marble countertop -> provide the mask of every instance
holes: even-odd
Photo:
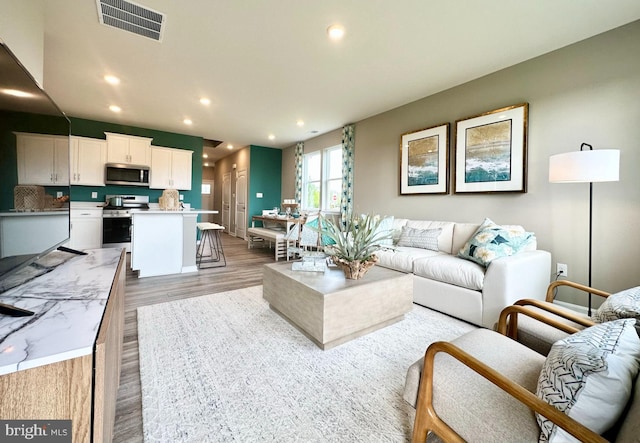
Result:
[[[85,256],[73,256],[50,272],[0,294],[0,302],[34,311],[35,315],[28,317],[13,317],[0,315],[0,375],[91,354],[120,257],[121,249],[97,249],[85,251],[89,254]]]

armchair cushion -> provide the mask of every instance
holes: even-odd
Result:
[[[498,258],[510,256],[516,253],[535,237],[533,233],[527,232],[522,228],[518,229],[511,227],[503,227],[486,218],[482,224],[475,233],[465,244],[458,254],[458,256],[475,262],[483,266],[488,266],[494,260]]]
[[[537,389],[537,396],[546,401],[572,418],[600,434],[612,427],[623,412],[632,392],[634,380],[638,372],[640,355],[640,340],[635,327],[636,319],[627,319],[598,324],[586,329],[557,342],[553,345],[540,374]],[[544,417],[536,414],[541,430],[540,441],[559,442],[578,441],[569,434]]]
[[[594,314],[594,320],[600,323],[613,320],[625,318],[635,318],[640,319],[640,286],[638,286],[610,295]]]
[[[433,378],[433,400],[434,408],[440,418],[450,426],[466,441],[504,442],[525,441],[536,441],[539,434],[539,429],[530,409],[455,359],[445,354],[438,354],[435,359]],[[512,380],[531,392],[535,392],[537,379],[545,357],[502,335],[486,329],[477,329],[451,341],[455,345]],[[407,373],[403,398],[406,402],[415,407],[424,361],[424,357],[410,367]]]

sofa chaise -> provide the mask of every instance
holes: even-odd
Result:
[[[503,235],[492,242],[497,246],[513,254],[493,259],[485,266],[457,255],[463,248],[479,254],[483,251],[471,244],[474,236],[480,228],[493,225],[488,219],[482,224],[416,220],[389,217],[385,220],[393,231],[393,237],[384,248],[376,253],[379,265],[414,275],[414,302],[421,305],[487,328],[494,328],[502,309],[523,298],[544,299],[551,274],[551,256],[549,252],[537,249],[536,237],[519,226],[501,226]],[[525,235],[526,240],[512,249],[508,248],[508,230]],[[424,235],[431,236],[432,242],[425,241]]]

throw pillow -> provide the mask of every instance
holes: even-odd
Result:
[[[434,229],[422,229],[412,228],[404,226],[401,233],[397,246],[404,246],[438,251],[438,239],[442,231],[442,228]]]
[[[537,388],[537,396],[600,435],[613,426],[624,410],[633,389],[633,382],[639,369],[640,349],[640,339],[635,330],[636,319],[623,319],[595,325],[557,342],[552,346],[539,377]],[[543,416],[535,414],[541,429],[540,441],[559,442],[578,442],[572,436]]]
[[[391,235],[393,231],[393,227],[394,217],[392,216],[388,216],[383,218],[377,228],[375,234],[376,236],[381,235],[388,235],[388,238],[383,239],[379,241],[380,246],[381,245],[389,246],[393,245],[393,239]]]
[[[640,319],[640,286],[638,286],[610,295],[598,309],[593,316],[595,321],[600,323],[623,318],[636,318]]]
[[[459,257],[472,261],[486,267],[495,259],[512,255],[516,253],[521,249],[535,237],[534,233],[527,232],[522,228],[509,227],[509,228],[503,227],[486,218],[479,228],[465,244],[458,254]]]

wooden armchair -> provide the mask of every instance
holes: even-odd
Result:
[[[520,342],[542,354],[547,355],[552,344],[568,335],[595,324],[590,317],[560,306],[554,303],[556,289],[561,286],[571,287],[581,291],[603,297],[608,297],[610,293],[570,281],[564,280],[551,283],[547,290],[545,301],[530,299],[522,299],[502,311],[497,325],[497,331],[510,337]]]
[[[538,413],[550,420],[582,442],[603,442],[607,440],[536,396],[537,381],[546,357],[499,333],[485,329],[477,329],[450,342],[435,342],[427,348],[424,358],[415,364],[420,367],[419,386],[415,400],[416,412],[412,437],[413,442],[425,442],[429,430],[446,442],[501,441],[538,442],[540,430],[534,413]],[[638,441],[637,437],[640,430],[640,384],[636,375],[634,384],[635,390],[619,423],[621,427],[616,429],[616,442]],[[546,320],[543,315],[540,320]]]
[[[425,354],[423,375],[418,394],[416,413],[412,437],[412,443],[422,443],[426,441],[428,431],[432,431],[446,442],[457,442],[474,441],[468,433],[464,438],[445,422],[438,414],[434,405],[434,383],[439,382],[438,378],[434,373],[434,361],[438,353],[445,353],[461,363],[531,410],[539,413],[551,420],[583,442],[607,442],[607,440],[569,417],[559,410],[540,399],[532,392],[455,345],[447,342],[436,342],[429,346]],[[509,416],[508,421],[516,420],[528,417],[528,432],[502,433],[491,435],[484,435],[476,434],[477,441],[526,441],[537,442],[540,433],[535,418],[531,413],[522,415],[521,408],[516,408],[516,414]],[[490,403],[486,403],[487,410],[494,406]],[[514,440],[502,440],[509,435]],[[491,418],[492,413],[486,415]]]

